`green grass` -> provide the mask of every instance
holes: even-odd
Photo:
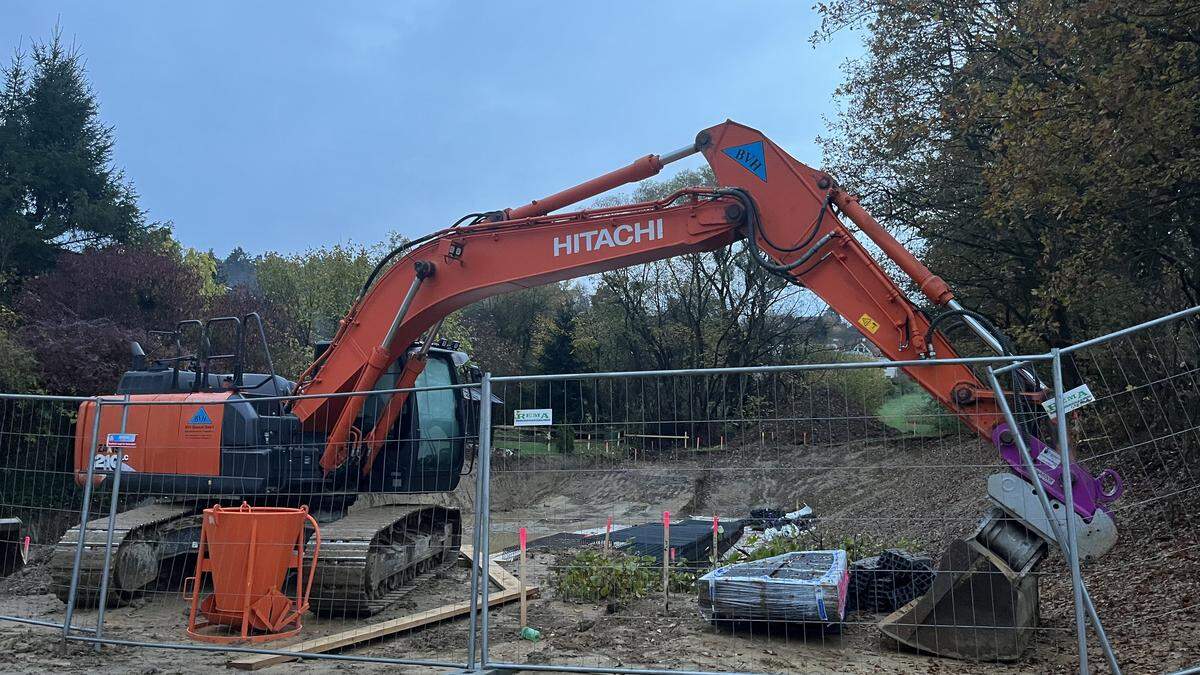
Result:
[[[935,408],[932,397],[922,391],[895,396],[884,401],[876,411],[876,416],[887,426],[907,434],[920,437],[932,437],[944,435],[954,429],[953,425],[947,426],[947,420],[936,411],[941,410],[940,406]]]
[[[493,442],[494,447],[508,449],[512,450],[523,456],[542,455],[553,455],[558,454],[552,443],[548,444],[544,441],[517,441],[496,438]]]
[[[563,454],[553,440],[548,442],[543,439],[536,439],[527,434],[524,439],[501,433],[496,433],[493,438],[493,447],[500,449],[509,449],[524,457],[543,456],[555,456]],[[582,440],[576,440],[573,449],[568,454],[586,456],[615,456],[618,451],[615,441],[610,444],[609,454],[605,455],[604,441],[592,441],[590,449],[587,442]],[[621,446],[620,452],[628,453],[633,451],[626,446]]]

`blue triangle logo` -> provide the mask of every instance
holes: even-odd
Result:
[[[193,415],[188,422],[189,425],[211,425],[212,421],[204,407],[200,407]]]
[[[727,148],[722,151],[763,181],[767,182],[767,174],[762,140],[751,143]]]

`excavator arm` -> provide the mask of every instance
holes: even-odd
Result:
[[[846,217],[910,278],[931,304],[962,312],[948,286],[910,253],[827,175],[794,159],[757,130],[729,121],[699,132],[693,144],[664,156],[646,156],[623,168],[518,208],[479,215],[472,224],[443,230],[417,240],[360,295],[324,355],[301,380],[301,394],[321,395],[370,390],[389,365],[452,311],[485,297],[688,253],[714,250],[743,239],[762,268],[809,288],[871,341],[890,360],[915,360],[929,354],[952,359],[956,351],[837,216]],[[368,471],[407,399],[403,392],[394,395],[369,430],[354,429],[364,396],[299,398],[292,410],[310,430],[328,434],[320,465],[328,475],[358,452],[363,473]],[[951,364],[905,368],[906,373],[979,435],[998,444],[1004,421],[991,390],[980,383],[968,366]],[[653,176],[669,163],[698,152],[704,154],[721,188],[686,190],[659,201],[563,213],[553,212],[618,186]],[[1105,497],[1099,481],[1086,473],[1075,478],[1076,511],[1089,520]],[[408,359],[395,388],[412,387],[424,364],[419,352]],[[1001,453],[1015,472],[1030,480],[1016,453]],[[1053,498],[1063,500],[1060,474],[1045,486]],[[981,336],[998,346],[999,338],[980,328]]]

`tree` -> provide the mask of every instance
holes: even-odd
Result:
[[[37,358],[43,387],[53,394],[90,395],[111,391],[130,361],[129,341],[140,340],[150,351],[155,344],[148,337],[148,330],[173,328],[179,319],[203,316],[207,301],[203,293],[206,280],[180,256],[166,251],[113,247],[103,250],[87,250],[81,253],[62,252],[55,269],[25,283],[15,307],[25,323],[18,331],[22,344]]]
[[[0,392],[32,392],[39,388],[37,360],[31,352],[24,346],[13,332],[13,328],[16,324],[16,315],[7,309],[0,306]]]
[[[348,243],[310,249],[301,253],[288,255],[271,252],[265,254],[256,261],[256,276],[264,297],[275,303],[290,315],[290,319],[307,330],[306,344],[331,338],[337,330],[337,323],[350,308],[379,257],[378,253],[363,245]]]
[[[234,248],[226,258],[218,264],[218,271],[217,278],[220,283],[228,287],[233,288],[240,286],[246,287],[251,293],[257,293],[260,289],[257,279],[257,272],[254,258],[249,255],[239,246]]]
[[[319,247],[296,254],[265,253],[253,261],[253,276],[258,291],[247,288],[242,300],[253,297],[262,301],[264,309],[264,321],[271,323],[278,321],[284,328],[267,330],[283,341],[278,346],[281,357],[276,370],[290,377],[296,377],[312,359],[312,348],[318,341],[330,339],[335,335],[340,321],[350,309],[370,275],[386,254],[404,241],[401,237],[392,233],[387,240],[372,246],[350,243]],[[471,350],[471,343],[457,315],[450,315],[443,321],[437,336],[460,341],[463,349]]]
[[[1200,301],[1200,148],[1193,140],[1200,109],[1200,61],[1195,40],[1200,20],[1191,3],[1175,0],[1096,1],[1030,0],[992,5],[969,2],[908,3],[843,0],[820,6],[825,19],[817,41],[840,29],[867,27],[868,55],[846,65],[847,79],[838,91],[842,106],[826,140],[828,169],[859,194],[880,220],[921,247],[927,264],[951,283],[964,303],[992,317],[1028,350],[1058,346]]]
[[[536,328],[545,325],[558,308],[569,302],[578,302],[581,291],[569,283],[533,287],[509,294],[486,298],[464,308],[458,313],[465,332],[469,334],[476,351],[475,358],[484,369],[499,373],[527,373],[537,367],[537,353],[539,346],[539,334]]]
[[[602,273],[587,316],[581,317],[577,351],[593,368],[622,370],[731,367],[800,361],[812,353],[811,332],[818,323],[808,316],[823,307],[808,291],[761,270],[740,243],[709,253],[690,254]],[[647,400],[644,405],[686,409],[688,419],[722,419],[727,411],[741,404],[739,392],[727,388],[720,377],[698,379],[700,386],[688,387],[685,400]],[[632,195],[632,201],[660,200],[685,187],[712,186],[717,182],[710,168],[683,171],[664,181],[649,180],[640,183]],[[628,198],[605,199],[604,205],[617,205]]]
[[[584,366],[576,356],[574,344],[576,337],[575,319],[577,311],[571,302],[563,302],[557,308],[548,324],[542,331],[541,343],[537,356],[537,370],[541,373],[580,373]]]
[[[161,227],[148,225],[131,183],[112,165],[113,128],[100,122],[97,100],[87,81],[83,59],[78,49],[62,44],[60,31],[56,28],[49,42],[34,42],[30,54],[18,52],[3,71],[4,88],[0,98],[0,292],[3,298],[13,297],[22,280],[51,268],[62,251],[137,241],[140,237],[153,237]]]
[[[538,372],[555,374],[583,372],[585,368],[575,353],[576,328],[575,321],[577,310],[572,302],[561,302],[550,320],[546,321],[541,333],[536,362]],[[578,382],[564,381],[551,381],[546,384],[550,406],[556,410],[556,419],[565,424],[583,422],[586,408],[585,388]],[[561,438],[565,439],[569,433],[573,441],[573,429],[565,425],[558,430]]]
[[[801,359],[807,352],[806,310],[815,305],[809,292],[765,272],[755,265],[741,244],[708,253],[691,254],[602,273],[599,279],[607,292],[592,304],[614,304],[624,314],[624,327],[634,339],[626,345],[639,363],[621,366],[667,368],[729,367]],[[708,167],[697,170],[685,170],[664,181],[647,180],[639,184],[632,197],[635,202],[662,199],[684,187],[715,185],[715,177]]]

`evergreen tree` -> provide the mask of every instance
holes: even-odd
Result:
[[[134,241],[162,230],[148,226],[131,183],[112,165],[113,129],[100,121],[97,98],[88,83],[80,51],[62,43],[60,30],[55,30],[49,42],[34,42],[30,54],[18,52],[3,72],[4,83],[0,101],[0,293],[10,298],[22,280],[53,267],[60,251]]]
[[[542,373],[571,373],[580,372],[584,367],[577,357],[573,344],[576,330],[575,323],[576,310],[570,303],[564,302],[557,309],[546,332],[546,336],[537,359],[538,371]]]
[[[577,310],[572,302],[562,302],[548,323],[536,362],[539,373],[580,373],[584,368],[575,351],[574,344],[576,329],[575,325]],[[567,425],[584,423],[585,404],[585,386],[579,381],[548,382],[549,404],[554,411],[555,421],[563,423],[557,431],[561,443],[566,443],[565,434],[573,434],[573,429]]]

